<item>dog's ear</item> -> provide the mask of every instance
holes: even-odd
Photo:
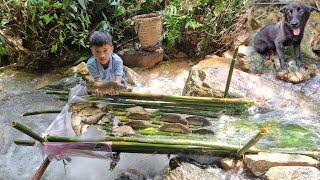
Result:
[[[285,6],[283,6],[280,10],[281,13],[285,13],[287,9],[287,5]]]
[[[312,6],[308,6],[308,7],[311,13],[313,11],[320,13],[320,9],[317,8]]]

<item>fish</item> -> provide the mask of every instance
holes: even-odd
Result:
[[[196,129],[192,130],[192,133],[203,135],[208,134],[214,134],[214,131],[213,131],[211,126],[205,126],[207,127],[203,127]]]
[[[88,91],[92,93],[93,92],[97,89],[102,92],[108,92],[112,89],[114,89],[116,91],[122,91],[126,90],[126,87],[123,86],[118,84],[117,83],[113,81],[98,80],[93,83],[88,83],[87,85]]]
[[[133,106],[135,107],[126,108],[125,111],[127,115],[127,116],[129,119],[142,120],[150,120],[150,118],[148,114],[144,108],[140,106]]]
[[[162,126],[159,130],[161,131],[170,132],[179,133],[188,134],[192,133],[192,130],[188,127],[185,125],[178,123],[169,123],[171,124],[166,124]]]
[[[71,116],[71,124],[74,131],[76,135],[80,135],[81,133],[81,123],[83,119],[84,118],[80,116],[76,113],[72,113]]]
[[[174,123],[178,123],[186,125],[188,124],[188,121],[184,119],[179,115],[175,114],[164,114],[163,116],[162,114],[161,120],[165,122]]]
[[[185,119],[188,121],[188,125],[203,126],[203,127],[207,126],[211,126],[212,125],[210,121],[203,117],[197,116],[190,116]]]
[[[127,123],[125,123],[125,125],[130,126],[133,128],[138,129],[143,129],[151,127],[151,123],[150,121],[140,120],[133,120]]]
[[[98,122],[100,119],[101,121],[101,118],[106,114],[102,112],[101,113],[97,113],[99,114],[92,115],[84,119],[83,122],[89,124],[94,124]]]
[[[130,136],[135,135],[135,133],[131,126],[123,125],[124,126],[117,127],[112,129],[112,133],[116,134],[114,135],[125,136]]]
[[[81,116],[91,116],[96,114],[101,113],[101,110],[97,108],[89,107],[90,108],[85,108],[79,111],[78,114]]]
[[[97,105],[97,103],[93,102],[82,102],[80,103],[75,103],[71,105],[68,111],[71,112],[76,112],[81,110],[85,108],[92,107],[98,106]]]

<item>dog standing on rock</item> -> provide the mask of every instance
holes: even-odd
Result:
[[[304,29],[311,12],[313,11],[320,12],[320,10],[314,7],[307,5],[299,3],[291,3],[286,5],[280,10],[284,15],[284,19],[278,23],[265,26],[259,31],[254,39],[253,45],[255,50],[265,58],[263,59],[270,59],[268,51],[272,50],[276,50],[279,61],[282,69],[287,69],[289,65],[285,62],[284,53],[284,46],[288,46],[292,45],[294,50],[295,58],[297,66],[304,68],[300,55],[300,45],[303,37]]]

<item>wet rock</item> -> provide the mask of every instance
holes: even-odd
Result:
[[[78,73],[84,75],[89,75],[89,71],[87,67],[87,64],[85,62],[81,62],[81,63],[76,66],[75,66],[71,68],[73,73]]]
[[[139,170],[133,169],[130,169],[126,170],[127,171],[121,173],[115,180],[145,180],[147,179],[144,174],[142,174]]]
[[[196,180],[194,179],[201,180],[207,180],[218,179],[220,180],[229,179],[229,174],[218,168],[214,168],[210,167],[206,169],[202,169],[199,167],[195,165],[188,163],[184,163],[184,162],[180,164],[180,166],[173,170],[167,175],[166,180]]]
[[[267,153],[261,152],[256,155],[249,155],[245,156],[245,163],[256,176],[261,176],[265,174],[271,167],[280,166],[312,166],[316,167],[320,162],[310,157],[302,155],[295,155],[276,153]]]
[[[232,170],[237,169],[235,170],[242,171],[244,166],[244,165],[242,161],[230,158],[225,158],[221,160],[221,167],[222,165],[223,169],[228,170]]]
[[[85,83],[84,82],[81,77],[68,77],[64,78],[56,82],[54,82],[44,87],[55,89],[64,90],[68,90],[79,84]]]
[[[132,48],[130,49],[125,49],[120,52],[119,51],[119,55],[122,59],[124,64],[125,65],[129,67],[140,67],[149,68],[153,67],[157,64],[163,60],[163,49],[161,48],[151,52],[140,50],[137,51]]]
[[[139,106],[134,106],[136,107],[126,108],[125,111],[127,113],[127,117],[130,119],[141,120],[150,120],[150,118],[147,112],[144,108]]]
[[[300,82],[305,81],[316,75],[316,65],[310,65],[306,66],[307,70],[297,68],[294,61],[291,61],[291,63],[289,63],[289,67],[288,70],[281,71],[276,74],[277,78],[287,82],[290,82],[295,84]]]
[[[230,60],[226,58],[215,56],[201,61],[197,65],[193,66],[191,70],[185,86],[183,91],[183,95],[196,96],[202,96],[223,97],[225,89],[226,82],[229,70],[229,64]],[[254,75],[235,69],[234,69],[233,73],[233,77],[230,86],[229,92],[229,96],[234,97],[245,97],[260,98],[266,95],[262,92],[279,91],[283,89],[264,79],[259,76]],[[273,94],[269,93],[268,96]]]
[[[320,172],[317,168],[313,167],[295,166],[277,166],[269,169],[266,174],[265,174],[268,180],[299,180],[297,179],[306,180],[315,180],[320,179]]]
[[[126,66],[124,66],[124,69],[123,67],[126,77],[126,82],[132,86],[138,86],[142,84],[142,77],[139,75],[134,71],[130,68]]]

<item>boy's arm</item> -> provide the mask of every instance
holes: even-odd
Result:
[[[91,64],[87,63],[87,67],[91,75],[93,76],[95,80],[99,79],[100,75],[97,69]]]
[[[115,73],[114,71],[115,75],[114,73],[115,77],[115,82],[119,85],[121,84],[123,73],[124,75],[123,68],[123,63],[122,59],[118,56],[117,57],[115,60],[114,69],[115,67]]]

